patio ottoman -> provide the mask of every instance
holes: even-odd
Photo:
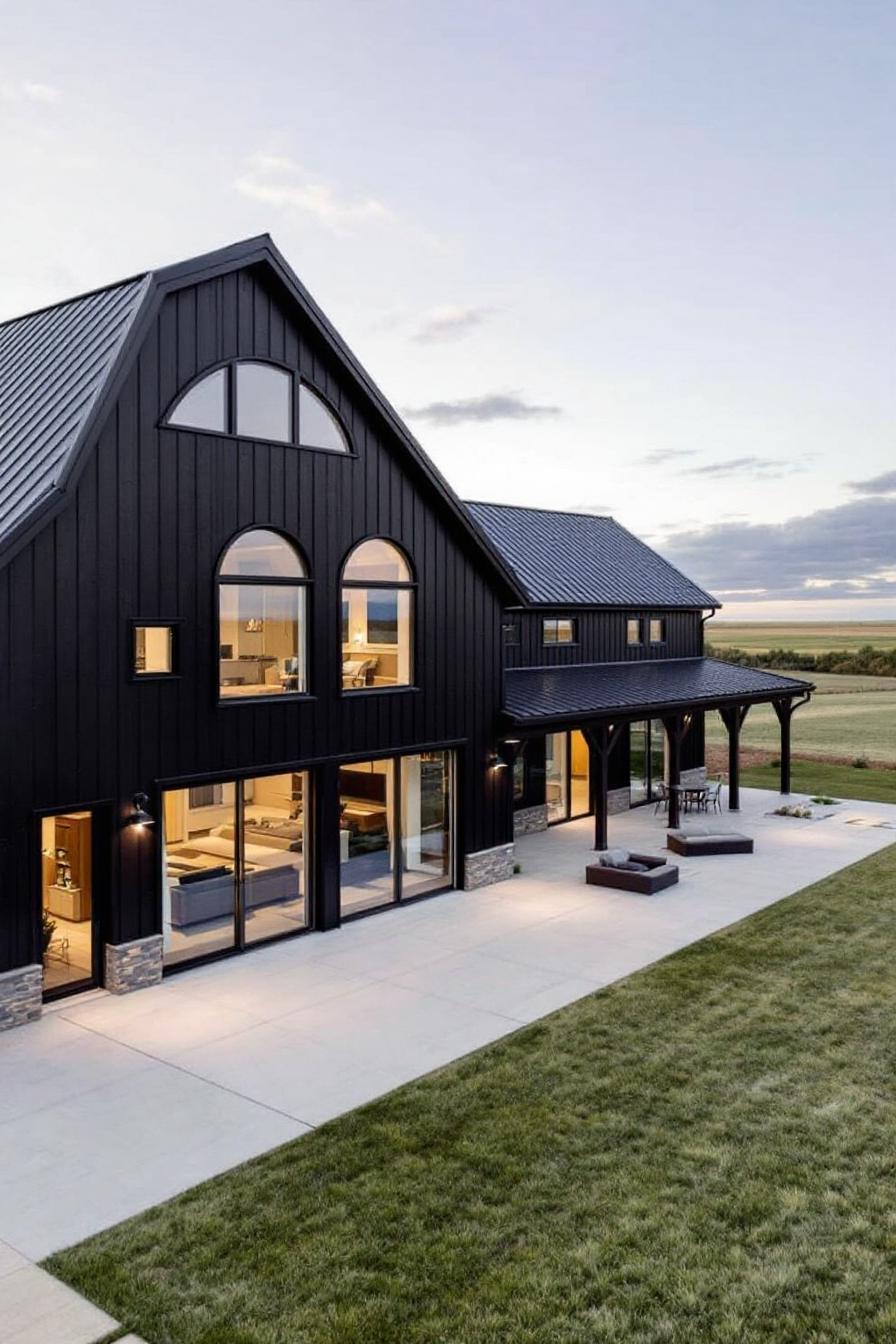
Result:
[[[650,895],[679,882],[679,868],[656,856],[610,850],[602,852],[597,862],[586,866],[586,883],[596,885]]]
[[[754,853],[754,839],[735,832],[690,831],[674,830],[667,833],[667,847],[675,853],[684,856],[720,855]]]

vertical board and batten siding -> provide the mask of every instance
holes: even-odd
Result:
[[[446,511],[436,492],[307,322],[287,311],[256,273],[243,270],[183,289],[164,299],[67,505],[0,573],[1,649],[5,750],[2,784],[7,836],[0,969],[38,958],[37,853],[33,812],[109,800],[113,805],[110,905],[102,933],[107,942],[128,941],[158,930],[159,888],[155,839],[123,826],[134,791],[147,791],[158,809],[156,782],[197,776],[220,777],[349,756],[382,754],[458,741],[459,845],[468,853],[509,839],[509,802],[486,769],[502,692],[501,598],[473,545]],[[296,540],[309,565],[309,700],[218,705],[215,571],[222,549],[235,534],[252,525],[272,525]],[[357,457],[157,427],[159,420],[183,385],[212,363],[247,356],[270,357],[296,368],[336,406],[349,431]],[[353,543],[375,534],[387,536],[405,548],[417,579],[415,619],[416,688],[377,695],[341,696],[340,565]],[[179,619],[177,680],[133,682],[128,623],[136,618]]]
[[[700,610],[634,610],[558,608],[550,611],[507,612],[505,622],[519,628],[519,644],[507,644],[505,655],[507,667],[554,666],[603,662],[639,661],[643,659],[703,656],[703,628]],[[650,616],[660,617],[666,621],[666,638],[663,644],[627,646],[626,624],[629,618],[641,618],[646,623]],[[577,640],[572,644],[545,644],[543,640],[543,619],[550,616],[573,617],[578,621]]]

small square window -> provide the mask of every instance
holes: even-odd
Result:
[[[133,629],[133,674],[137,679],[170,676],[175,674],[175,642],[174,627],[169,624],[134,624]]]
[[[511,647],[520,646],[520,625],[516,622],[507,622],[502,625],[503,641],[506,647]]]
[[[651,644],[665,642],[665,620],[657,618],[652,618],[649,623],[649,638]]]
[[[576,622],[574,618],[543,618],[543,643],[548,644],[570,644],[576,642]]]
[[[628,646],[638,646],[643,642],[642,629],[642,621],[638,618],[631,618],[627,620],[627,642]]]

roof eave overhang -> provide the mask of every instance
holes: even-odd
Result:
[[[612,708],[581,709],[546,715],[517,715],[505,708],[500,711],[501,723],[517,729],[545,730],[555,726],[572,726],[593,721],[629,722],[648,717],[661,717],[675,713],[700,712],[739,705],[750,705],[810,695],[816,688],[813,683],[801,683],[792,687],[770,689],[760,692],[735,694],[708,698],[655,702],[645,702]]]

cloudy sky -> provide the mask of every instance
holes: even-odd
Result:
[[[0,317],[267,230],[459,492],[469,497],[614,513],[724,599],[728,616],[896,617],[896,434],[894,428],[896,9],[891,0],[483,0],[253,0],[150,0],[138,7],[97,0],[0,0],[0,147],[4,185],[0,215]]]

